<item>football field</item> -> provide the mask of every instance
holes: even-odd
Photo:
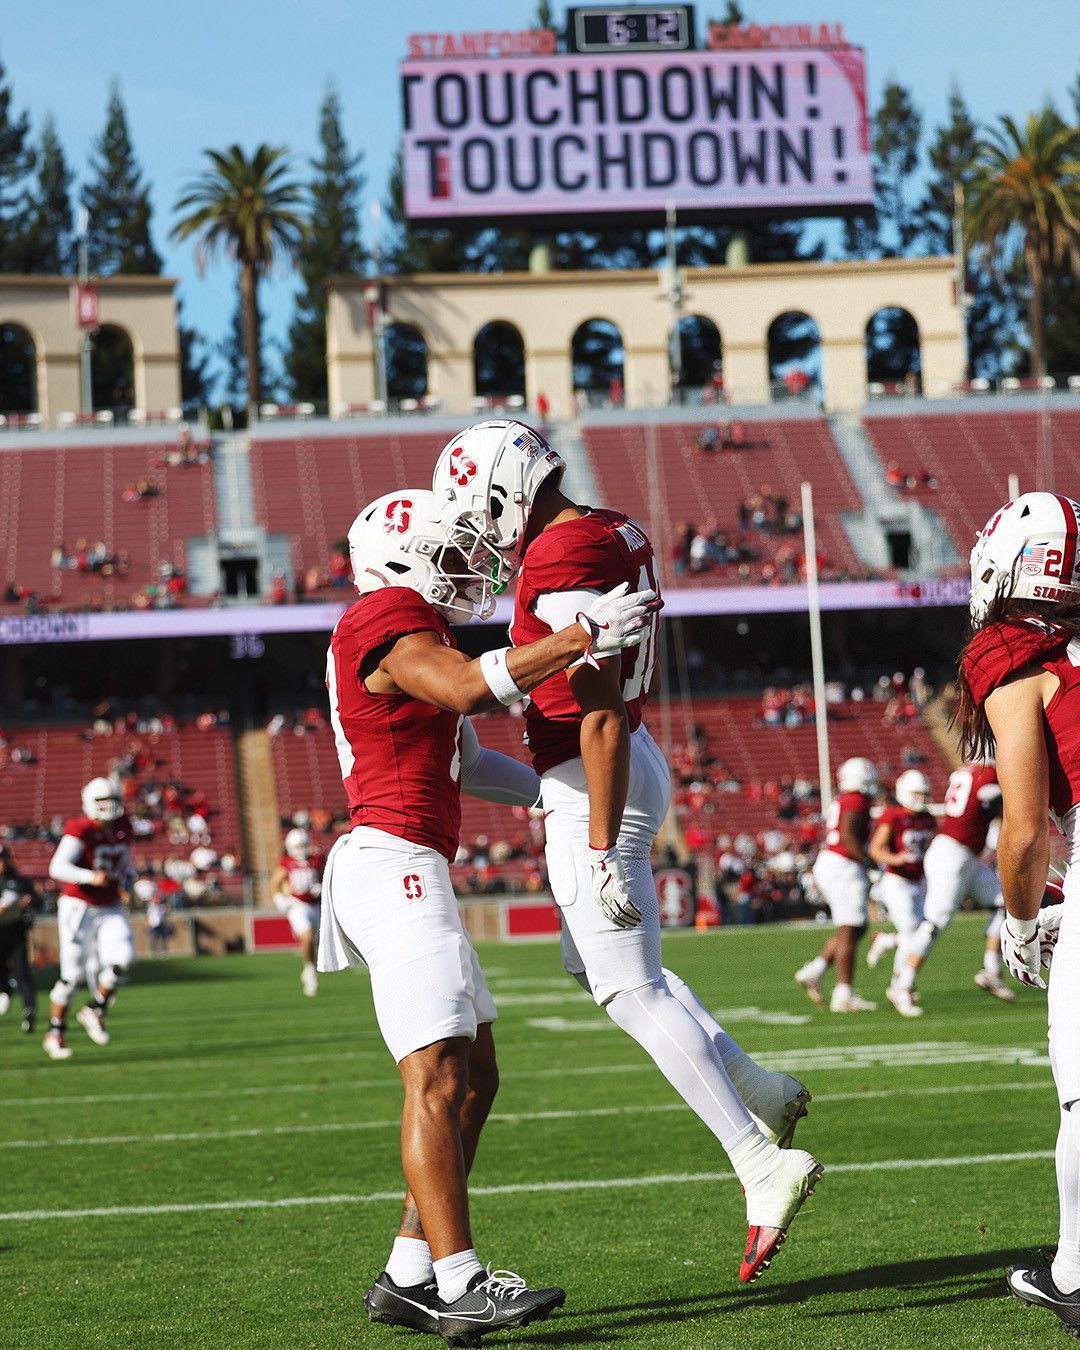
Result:
[[[735,1038],[768,1065],[800,1075],[816,1098],[796,1137],[824,1163],[827,1172],[773,1266],[750,1288],[736,1277],[746,1233],[741,1194],[721,1149],[643,1055],[562,973],[554,943],[480,949],[498,1003],[502,1087],[473,1172],[473,1228],[481,1260],[567,1289],[566,1307],[546,1323],[490,1339],[484,1345],[847,1350],[969,1346],[987,1350],[1072,1345],[1052,1316],[1004,1296],[1003,1266],[1056,1239],[1053,1161],[1057,1111],[1046,1054],[1046,995],[1021,990],[1016,1005],[999,1004],[971,984],[982,947],[982,922],[960,918],[925,968],[922,1018],[904,1021],[884,1002],[876,1014],[837,1016],[810,1006],[790,976],[821,944],[822,930],[768,928],[667,936],[665,961],[691,982]],[[114,1346],[318,1348],[441,1345],[441,1340],[368,1325],[360,1299],[388,1253],[400,1209],[399,1080],[375,1029],[366,978],[358,971],[323,977],[318,999],[300,997],[297,960],[290,955],[144,963],[111,1015],[112,1045],[99,1049],[73,1024],[71,1061],[51,1063],[10,1013],[0,1021],[0,1321],[3,1346],[34,1350],[110,1350]],[[885,966],[859,975],[862,993],[882,998]]]

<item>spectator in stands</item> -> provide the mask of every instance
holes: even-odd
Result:
[[[800,367],[792,366],[783,377],[783,382],[789,395],[794,398],[802,397],[808,391],[811,382],[809,376]]]
[[[160,488],[149,479],[144,477],[136,483],[127,485],[121,493],[122,500],[126,502],[132,502],[150,499],[160,494]]]
[[[696,531],[693,526],[684,521],[677,524],[674,533],[674,542],[672,548],[672,561],[675,573],[679,576],[685,575],[689,567],[690,559],[690,547]]]
[[[288,596],[286,580],[283,574],[279,572],[274,574],[272,579],[269,598],[272,605],[286,604]]]
[[[716,424],[707,424],[699,430],[694,440],[695,449],[702,453],[709,453],[721,448],[721,436],[720,431]]]
[[[352,577],[348,541],[344,537],[334,541],[330,554],[329,565],[329,585],[335,589],[340,589],[351,585]]]
[[[545,427],[549,415],[550,407],[549,400],[544,392],[540,391],[537,395],[536,400],[536,411],[539,424],[541,428]]]
[[[624,389],[623,382],[620,376],[616,375],[611,380],[609,386],[609,397],[610,405],[615,408],[622,407],[624,399]]]

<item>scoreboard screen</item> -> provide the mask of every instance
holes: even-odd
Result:
[[[637,52],[693,50],[696,44],[693,5],[674,5],[662,7],[636,7],[570,8],[567,12],[566,44],[568,51],[582,53]]]

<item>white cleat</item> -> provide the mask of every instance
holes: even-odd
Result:
[[[110,1035],[104,1026],[102,1015],[93,1008],[87,1005],[80,1009],[75,1018],[96,1045],[105,1046],[110,1043]]]
[[[4,1015],[9,1011],[11,1004],[11,1000],[10,995],[6,992],[0,992],[0,1016]]]
[[[776,1102],[771,1104],[763,1116],[750,1112],[752,1118],[766,1138],[782,1149],[790,1148],[798,1121],[807,1115],[812,1096],[808,1089],[798,1080],[789,1075],[777,1073],[771,1075],[776,1084]]]
[[[979,971],[974,977],[974,982],[977,987],[989,993],[995,998],[1005,1002],[1012,1003],[1016,1001],[1016,993],[1002,980],[1001,976],[994,975],[984,969]]]
[[[62,1032],[51,1028],[46,1034],[43,1040],[43,1048],[45,1052],[51,1059],[58,1060],[69,1059],[72,1055],[72,1050],[67,1046]]]
[[[886,997],[900,1015],[909,1018],[919,1017],[923,1014],[923,1010],[916,1001],[912,991],[891,984],[886,990]]]
[[[310,997],[316,996],[318,989],[318,981],[316,969],[312,966],[305,966],[302,971],[301,978],[302,990],[305,996]]]
[[[886,952],[895,950],[898,944],[898,936],[881,930],[873,936],[866,957],[866,965],[871,969],[875,969]]]
[[[749,1229],[747,1246],[740,1272],[740,1279],[747,1283],[754,1281],[768,1266],[786,1238],[788,1227],[816,1185],[825,1169],[807,1151],[790,1149],[781,1153],[773,1174],[766,1183],[746,1190],[746,1210]]]
[[[850,995],[838,997],[835,990],[830,1001],[830,1012],[839,1013],[872,1012],[877,1010],[878,1006],[875,1002],[869,1001],[854,993]]]
[[[819,980],[806,972],[805,966],[795,973],[794,979],[803,989],[809,999],[817,1006],[821,1007],[825,1006],[825,1000]]]

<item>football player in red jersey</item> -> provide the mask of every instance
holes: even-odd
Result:
[[[670,803],[670,770],[642,720],[645,702],[656,686],[658,624],[654,615],[643,644],[594,665],[579,663],[538,685],[525,704],[527,743],[543,784],[549,879],[561,915],[563,964],[619,1027],[632,1036],[721,1143],[745,1188],[750,1232],[740,1274],[748,1282],[765,1270],[822,1170],[809,1152],[779,1149],[776,1139],[788,1142],[810,1096],[798,1081],[757,1067],[720,1027],[688,986],[662,965],[658,903],[649,859],[653,841]],[[518,575],[512,635],[516,647],[547,639],[614,585],[658,589],[652,546],[641,527],[620,512],[579,507],[560,491],[564,463],[537,432],[516,421],[490,421],[467,429],[447,444],[434,471],[433,486],[446,536],[479,575],[502,585]],[[767,1136],[747,1107],[767,1124]]]
[[[1002,980],[999,936],[1003,915],[1003,901],[999,879],[994,868],[982,860],[992,825],[1000,818],[1001,792],[994,763],[965,765],[951,773],[937,832],[929,844],[924,861],[926,887],[923,918],[909,946],[906,964],[897,977],[897,982],[913,991],[919,970],[965,896],[994,911],[986,930],[983,967],[973,978],[976,985],[1003,1002],[1015,1002],[1015,992]]]
[[[879,788],[877,768],[865,757],[854,757],[843,762],[837,770],[837,794],[831,801],[825,821],[825,838],[812,870],[813,881],[830,911],[835,929],[819,955],[796,971],[794,978],[814,1004],[825,1006],[820,981],[832,964],[836,965],[837,979],[830,1000],[830,1010],[841,1013],[876,1011],[877,1005],[854,992],[853,979],[858,943],[867,927],[869,883],[866,849],[871,829],[871,809]]]
[[[867,851],[871,860],[884,869],[875,893],[894,927],[896,933],[881,932],[872,940],[867,960],[872,969],[887,950],[895,951],[893,977],[885,995],[902,1016],[915,1017],[923,1013],[911,989],[899,976],[906,967],[911,943],[922,920],[925,889],[924,855],[936,827],[933,815],[928,811],[932,790],[928,778],[918,770],[910,769],[901,774],[895,784],[895,804],[886,807],[877,820]]]
[[[320,917],[321,878],[325,859],[313,848],[307,831],[296,827],[287,833],[284,840],[284,852],[271,877],[271,892],[275,906],[287,919],[294,937],[300,945],[303,963],[301,975],[302,990],[307,997],[314,997],[318,992],[318,983],[315,962],[315,943]]]
[[[1080,988],[1080,872],[1076,861],[1080,842],[1080,564],[1077,554],[1080,503],[1057,494],[1033,491],[1010,501],[993,516],[976,541],[971,557],[971,609],[974,632],[961,657],[959,718],[964,756],[977,760],[995,756],[1003,806],[997,860],[1007,913],[1001,933],[1003,961],[1013,975],[1028,986],[1046,987],[1041,970],[1052,954],[1043,952],[1047,910],[1041,911],[1049,865],[1049,816],[1067,837],[1070,856],[1064,880],[1065,904],[1053,907],[1061,921],[1049,981],[1049,1054],[1059,1101],[1059,1130],[1055,1154],[1060,1216],[1059,1242],[1049,1265],[1016,1264],[1007,1273],[1008,1288],[1022,1301],[1051,1309],[1074,1336],[1080,1329],[1080,1037],[1077,1033]]]
[[[460,651],[449,625],[491,610],[489,587],[468,572],[440,535],[431,492],[403,490],[372,503],[360,513],[349,534],[354,580],[361,597],[340,617],[326,661],[330,713],[350,809],[351,831],[332,848],[324,873],[318,967],[327,972],[363,961],[368,968],[379,1029],[400,1070],[405,1090],[401,1140],[408,1194],[392,1257],[364,1299],[371,1320],[438,1332],[448,1340],[520,1326],[546,1316],[565,1299],[562,1289],[529,1290],[519,1278],[486,1275],[477,1257],[470,1230],[466,1179],[498,1082],[491,1026],[497,1011],[457,907],[449,872],[459,841],[461,790],[496,801],[535,806],[541,785],[531,768],[480,748],[468,715],[510,703],[574,661],[641,643],[656,597],[651,590],[619,588],[585,605],[559,631],[523,650],[490,652],[473,661]]]
[[[53,1059],[67,1059],[72,1053],[65,1040],[67,1009],[76,988],[91,966],[98,973],[93,998],[77,1014],[78,1022],[97,1045],[107,1045],[110,1038],[104,1024],[106,1010],[117,984],[127,975],[135,961],[133,937],[123,903],[135,877],[130,855],[131,827],[124,810],[119,788],[110,778],[93,778],[82,790],[83,816],[65,822],[63,834],[49,863],[49,876],[63,886],[58,909],[60,975],[51,992],[50,1026],[43,1043],[46,1053]]]

